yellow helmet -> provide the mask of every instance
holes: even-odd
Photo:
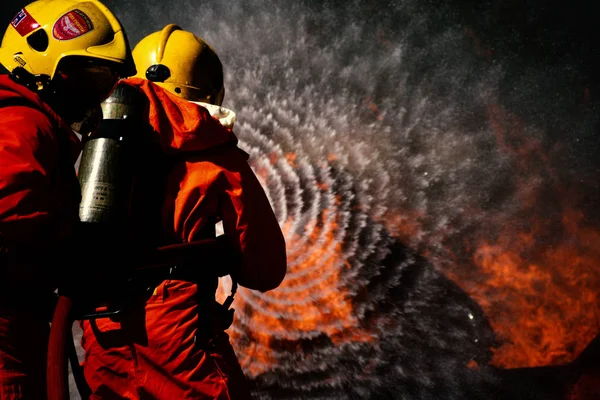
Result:
[[[80,56],[108,64],[122,77],[132,76],[136,73],[129,44],[123,27],[115,15],[103,4],[97,0],[39,0],[31,3],[19,11],[6,30],[0,48],[0,63],[10,72],[23,69],[34,76],[41,76],[53,79],[59,65],[63,59]]]
[[[133,50],[133,57],[137,70],[137,77],[150,80],[182,98],[193,101],[201,101],[221,106],[224,96],[223,73],[221,62],[214,49],[202,39],[174,24],[169,24],[162,29],[147,36],[138,43]]]

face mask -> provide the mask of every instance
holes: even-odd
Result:
[[[97,108],[103,100],[107,98],[116,86],[119,76],[112,65],[83,57],[71,57],[61,61],[53,80],[53,97],[52,101],[57,108],[56,112],[68,122],[82,121],[89,118],[89,113]]]

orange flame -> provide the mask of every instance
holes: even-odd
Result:
[[[454,281],[482,307],[502,345],[494,350],[492,365],[504,368],[534,367],[568,363],[575,359],[600,330],[600,229],[588,222],[583,212],[578,209],[576,191],[565,187],[552,165],[553,156],[561,149],[557,146],[549,148],[540,141],[525,135],[523,122],[519,118],[496,105],[490,105],[489,118],[500,149],[514,157],[517,198],[520,202],[520,211],[514,219],[504,216],[491,216],[490,225],[501,227],[498,232],[479,232],[474,240],[467,238],[456,249],[455,244],[445,250],[445,257],[455,262],[439,265],[443,272]],[[393,236],[410,245],[414,236],[423,237],[422,225],[427,216],[420,212],[398,211],[386,215],[383,222]],[[461,263],[456,252],[470,256],[476,271]],[[427,257],[436,258],[426,246],[420,248],[412,247]],[[546,214],[549,194],[553,200],[552,216]]]
[[[285,154],[285,157],[288,163],[294,168],[298,168],[298,166],[296,162],[297,156],[295,153],[291,152]],[[271,163],[275,164],[274,162]]]
[[[600,260],[600,230],[586,222],[585,214],[577,209],[574,192],[564,188],[551,165],[551,155],[557,148],[545,151],[540,141],[527,138],[522,129],[523,124],[517,117],[496,106],[490,106],[490,122],[496,134],[500,148],[516,157],[517,178],[521,211],[520,219],[498,221],[503,227],[494,239],[479,239],[471,252],[479,277],[468,276],[466,269],[458,268],[448,274],[478,302],[487,314],[496,333],[503,343],[494,353],[492,364],[505,368],[546,366],[572,362],[600,330],[598,315],[600,300],[600,270],[597,265]],[[548,193],[557,198],[551,212],[558,217],[553,218],[544,212]],[[551,182],[543,186],[545,193],[541,193],[542,186],[530,182],[544,178]]]
[[[288,338],[295,334],[305,338],[307,333],[326,334],[334,343],[367,341],[371,339],[367,332],[363,332],[358,326],[358,321],[353,312],[353,308],[346,291],[340,284],[341,275],[344,268],[351,268],[346,259],[342,249],[342,244],[335,236],[339,224],[332,222],[326,232],[323,227],[318,227],[306,238],[298,234],[286,235],[288,249],[295,249],[288,252],[288,275],[280,287],[273,291],[266,293],[262,299],[250,291],[241,289],[245,297],[237,296],[233,307],[239,310],[252,309],[243,318],[250,318],[243,323],[250,329],[251,340],[243,336],[239,330],[230,331],[230,337],[239,354],[240,362],[250,374],[255,376],[261,373],[266,365],[275,366],[277,361],[271,349],[273,340],[277,338]],[[324,210],[321,216],[322,222],[328,219],[330,211]],[[289,232],[291,224],[287,223],[283,226],[284,233]],[[260,308],[267,312],[259,312]]]
[[[568,211],[563,220],[571,240],[541,251],[533,260],[526,256],[535,244],[530,234],[516,234],[508,228],[494,245],[482,242],[474,255],[475,262],[480,268],[484,280],[471,294],[487,313],[497,334],[506,341],[495,353],[492,363],[503,368],[544,366],[571,362],[598,333],[597,315],[600,298],[597,289],[600,285],[600,273],[596,270],[600,254],[600,234],[596,231],[579,226],[582,217]]]
[[[369,107],[375,116],[377,120],[381,121],[382,119],[383,121],[383,117],[382,113],[375,103],[372,101],[371,96],[367,96],[366,100],[366,103]]]

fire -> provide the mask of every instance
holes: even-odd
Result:
[[[368,204],[354,204],[345,211],[363,213],[384,226],[390,235],[428,258],[481,306],[500,342],[500,346],[493,349],[492,365],[503,368],[531,367],[564,364],[574,360],[600,329],[598,320],[600,273],[597,267],[600,256],[600,231],[587,218],[581,208],[574,183],[565,178],[563,171],[554,168],[554,161],[562,149],[558,146],[549,146],[516,116],[497,105],[488,106],[489,125],[496,140],[497,155],[514,174],[506,178],[507,204],[493,205],[471,203],[464,209],[464,219],[476,215],[486,226],[469,227],[469,233],[455,238],[456,232],[445,226],[434,227],[426,210],[410,209],[410,205],[391,207],[375,215],[369,215]],[[282,226],[287,239],[289,268],[287,278],[279,289],[262,294],[240,288],[233,306],[236,310],[236,323],[230,328],[229,333],[245,371],[251,378],[276,369],[291,357],[306,357],[303,346],[308,342],[323,340],[332,347],[350,343],[372,342],[377,334],[363,329],[350,301],[348,280],[353,268],[344,252],[343,223],[335,199],[335,179],[325,174],[310,176],[309,183],[302,181],[304,193],[322,195],[313,215],[303,210],[301,224],[291,217]],[[284,156],[271,157],[263,163],[285,161],[296,170],[305,162],[302,155],[284,151]],[[266,181],[271,170],[260,163],[258,176]],[[328,166],[334,164],[340,155],[332,153],[326,157]],[[480,367],[473,361],[466,366],[475,370]],[[438,262],[443,255],[452,262]]]
[[[383,120],[383,115],[381,111],[373,101],[372,102],[371,96],[369,96],[365,99],[366,103],[373,113],[375,115],[376,119],[380,121]]]
[[[484,280],[472,295],[480,304],[490,318],[492,326],[501,339],[506,341],[495,353],[492,363],[503,368],[544,366],[571,362],[593,338],[598,332],[598,307],[600,300],[597,290],[600,284],[600,274],[597,270],[597,264],[600,254],[600,235],[595,231],[578,227],[582,216],[568,215],[564,217],[564,225],[572,239],[557,246],[545,249],[534,259],[526,256],[533,244],[531,235],[515,234],[509,230],[502,233],[498,241],[493,244],[482,242],[474,253],[475,264],[479,267]],[[520,251],[510,250],[518,248],[521,241]]]
[[[235,329],[229,332],[232,341],[239,353],[241,365],[254,376],[264,372],[264,366],[274,367],[278,362],[273,347],[277,339],[292,341],[300,337],[304,338],[326,334],[334,345],[349,342],[362,342],[371,340],[369,334],[360,329],[346,290],[342,285],[342,273],[350,267],[342,249],[342,241],[335,236],[338,227],[332,212],[326,209],[320,214],[319,223],[307,237],[289,231],[290,224],[284,224],[282,229],[287,238],[288,256],[288,275],[280,287],[273,291],[260,295],[245,289],[239,289],[243,296],[237,296],[233,306],[236,310],[253,310],[238,316],[237,324],[243,324],[247,329]],[[221,300],[226,293],[220,292]]]
[[[586,220],[584,212],[578,209],[576,191],[563,184],[551,166],[553,150],[547,152],[540,142],[527,137],[523,132],[523,124],[519,119],[497,106],[491,106],[490,121],[498,140],[499,147],[516,158],[517,186],[520,211],[515,218],[491,220],[490,225],[502,226],[497,234],[478,238],[473,242],[471,254],[477,277],[469,276],[466,268],[458,267],[448,274],[471,295],[483,308],[502,344],[494,353],[492,364],[505,368],[547,366],[572,362],[599,331],[600,281],[600,231]]]
[[[403,211],[395,210],[387,213],[382,217],[380,222],[382,222],[391,236],[399,239],[403,243],[410,246],[413,241],[423,235],[423,230],[422,223],[424,216],[422,212],[413,212],[405,210]]]
[[[297,168],[297,166],[296,162],[297,156],[295,153],[290,152],[285,155],[287,161],[293,168]],[[272,164],[276,164],[275,163],[272,159]]]
[[[566,184],[559,171],[553,168],[553,160],[561,150],[560,146],[548,147],[526,131],[526,126],[520,118],[495,103],[488,107],[489,124],[496,136],[497,147],[514,162],[514,187],[505,190],[517,190],[518,212],[506,215],[490,216],[489,225],[499,227],[498,232],[481,231],[475,238],[465,240],[465,246],[458,251],[471,258],[475,272],[464,265],[456,265],[445,272],[481,305],[502,345],[494,350],[493,365],[505,368],[547,366],[572,362],[599,332],[600,286],[600,230],[586,219],[585,213],[578,207],[577,192],[572,183]],[[479,55],[489,60],[494,52],[482,45],[470,27],[464,30],[473,41]],[[589,102],[589,89],[584,89],[584,106]],[[456,249],[448,249],[449,254],[454,254]]]
[[[510,213],[491,214],[489,220],[490,229],[482,228],[472,237],[467,237],[457,246],[455,241],[444,250],[444,257],[451,261],[439,267],[482,307],[500,343],[493,351],[492,365],[503,368],[515,368],[559,365],[572,362],[600,331],[600,229],[587,220],[585,214],[578,206],[578,191],[575,184],[567,183],[553,167],[553,160],[560,150],[558,146],[550,147],[524,133],[525,125],[519,118],[495,104],[488,108],[490,125],[496,137],[498,148],[512,158],[515,170],[514,185],[505,190],[515,190],[518,203]],[[421,228],[427,219],[427,215],[414,211],[387,212],[384,223],[391,235],[410,245],[415,236],[426,235]],[[426,248],[416,250],[432,260],[440,255]],[[444,233],[436,232],[425,241],[436,242]],[[466,213],[484,212],[475,207]]]

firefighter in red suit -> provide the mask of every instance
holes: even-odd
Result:
[[[221,106],[224,94],[222,65],[214,50],[200,38],[173,24],[142,39],[132,52],[139,75],[122,81],[141,90],[149,102],[148,119],[163,153],[170,155],[175,160],[167,170],[160,210],[162,244],[183,243],[217,236],[216,222],[222,224],[223,233],[216,240],[229,250],[219,256],[203,258],[194,263],[152,273],[150,279],[141,278],[149,289],[141,301],[132,300],[119,319],[99,318],[83,322],[84,375],[95,399],[250,399],[251,393],[225,330],[228,326],[219,323],[221,309],[215,299],[219,276],[229,275],[244,287],[264,292],[277,288],[286,274],[286,248],[283,234],[265,193],[247,160],[249,156],[236,146],[237,140],[232,130],[236,114]],[[142,208],[151,195],[143,196],[132,208]],[[155,187],[163,180],[155,177]]]
[[[0,400],[24,399],[39,400],[46,398],[46,361],[49,325],[57,280],[61,273],[58,268],[67,266],[73,251],[61,251],[72,245],[78,226],[78,210],[80,194],[74,163],[80,151],[79,140],[71,128],[71,124],[81,121],[88,110],[98,106],[111,92],[120,78],[136,73],[124,30],[115,15],[99,1],[50,0],[33,2],[19,11],[5,31],[0,49],[0,185]]]

